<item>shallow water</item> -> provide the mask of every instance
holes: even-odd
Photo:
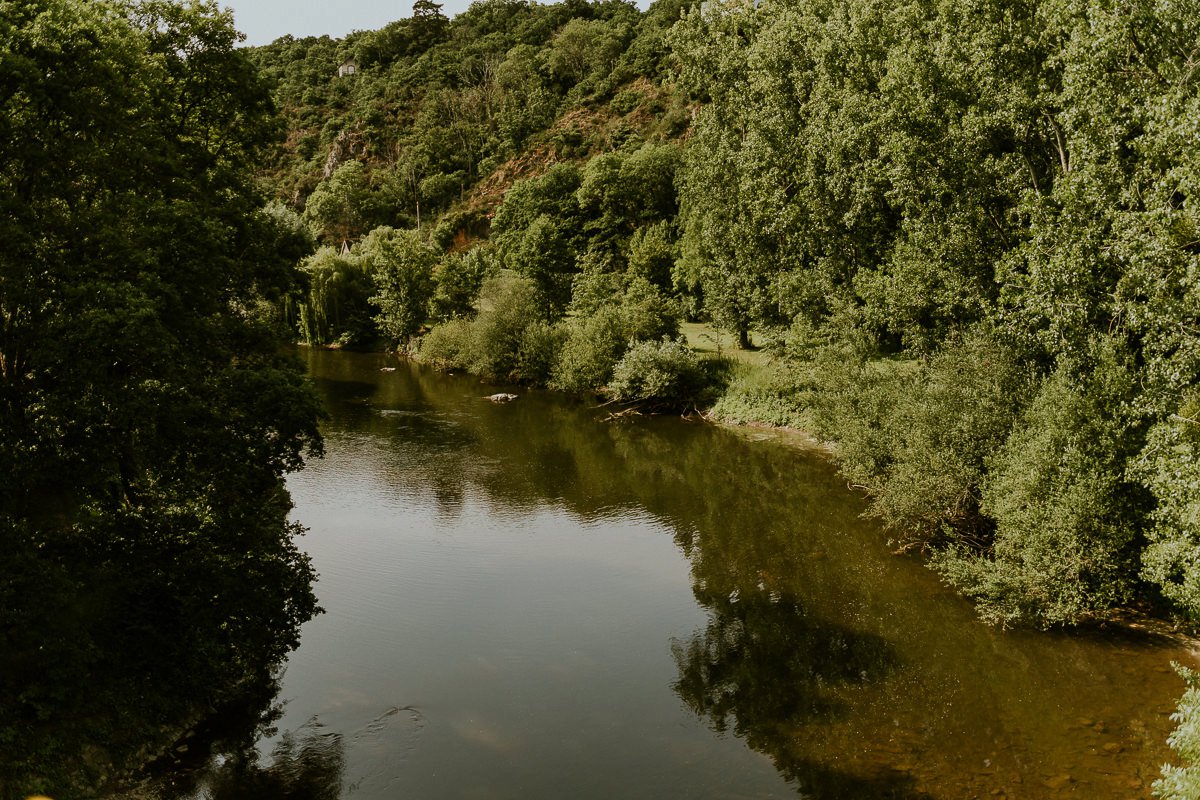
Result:
[[[914,559],[890,555],[885,535],[859,516],[865,505],[819,454],[785,437],[664,418],[605,420],[610,410],[519,388],[519,400],[498,406],[482,398],[498,389],[378,355],[304,351],[328,409],[326,457],[289,479],[297,518],[311,529],[303,542],[321,576],[316,590],[326,613],[307,625],[282,681],[283,716],[259,744],[261,773],[275,776],[279,796],[378,798],[770,798],[1143,797],[1169,753],[1164,743],[1182,683],[1168,665],[1191,657],[1171,641],[1113,631],[1076,635],[1001,632],[976,622],[971,609]]]

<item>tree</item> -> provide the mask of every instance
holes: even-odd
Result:
[[[252,183],[254,162],[277,131],[269,92],[237,45],[231,15],[210,4],[5,0],[0,17],[0,226],[7,242],[0,255],[0,516],[0,568],[11,581],[0,610],[0,737],[7,755],[0,773],[0,793],[28,794],[87,783],[162,742],[164,725],[180,724],[229,695],[248,675],[271,670],[296,643],[300,624],[316,612],[311,566],[295,545],[283,475],[320,447],[317,400],[270,334],[247,310],[296,279],[284,256],[263,245],[281,234]],[[80,761],[81,743],[105,741],[111,764]]]
[[[360,235],[364,221],[364,208],[368,190],[365,166],[360,161],[350,161],[341,165],[325,180],[321,182],[309,197],[303,215],[313,228],[314,235],[324,243],[337,246]]]
[[[359,246],[358,257],[362,259],[376,289],[371,301],[378,310],[375,319],[382,333],[393,342],[406,348],[429,314],[429,305],[434,292],[433,271],[439,260],[439,250],[419,237],[415,231],[400,231],[386,227],[373,230]]]

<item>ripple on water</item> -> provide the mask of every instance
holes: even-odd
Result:
[[[427,719],[419,709],[413,706],[394,706],[385,710],[348,738],[346,757],[346,780],[344,786],[346,796],[357,794],[377,796],[397,783],[401,778],[404,767],[417,747],[423,731],[427,725]]]

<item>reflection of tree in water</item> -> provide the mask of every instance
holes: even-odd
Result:
[[[708,626],[685,641],[673,641],[672,650],[680,675],[673,688],[686,705],[721,734],[731,729],[751,747],[773,759],[777,769],[807,797],[916,798],[910,778],[901,775],[861,776],[838,771],[803,756],[797,741],[805,737],[804,726],[834,721],[845,711],[838,695],[881,679],[896,667],[895,654],[884,639],[825,622],[812,615],[796,600],[760,585],[719,591],[699,581],[695,596],[712,613]]]
[[[273,680],[253,688],[243,704],[235,705],[208,720],[188,739],[186,752],[164,758],[148,769],[150,793],[164,800],[175,798],[219,800],[336,800],[341,796],[345,766],[345,745],[342,734],[328,731],[314,719],[297,730],[283,733],[267,759],[263,758],[256,745],[261,738],[276,734],[273,724],[281,717],[283,708],[276,700],[278,684]]]
[[[334,800],[340,798],[345,764],[344,743],[341,734],[328,732],[315,725],[305,727],[295,733],[285,733],[273,750],[268,764],[262,763],[256,750],[229,758],[212,772],[208,780],[207,796],[213,800]]]

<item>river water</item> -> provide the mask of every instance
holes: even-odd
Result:
[[[388,356],[303,351],[328,410],[325,457],[289,479],[297,519],[311,529],[302,542],[321,576],[316,591],[326,612],[308,624],[282,680],[283,715],[259,743],[263,770],[318,787],[304,796],[360,798],[962,798],[1144,798],[1168,753],[1169,714],[1183,687],[1169,662],[1191,660],[1178,644],[1148,635],[1110,630],[1076,635],[1000,631],[985,626],[915,558],[891,555],[885,534],[860,516],[864,505],[819,453],[786,436],[666,418],[609,416],[612,409],[519,388],[517,401],[496,405],[482,398],[498,389],[468,376],[443,375]]]

